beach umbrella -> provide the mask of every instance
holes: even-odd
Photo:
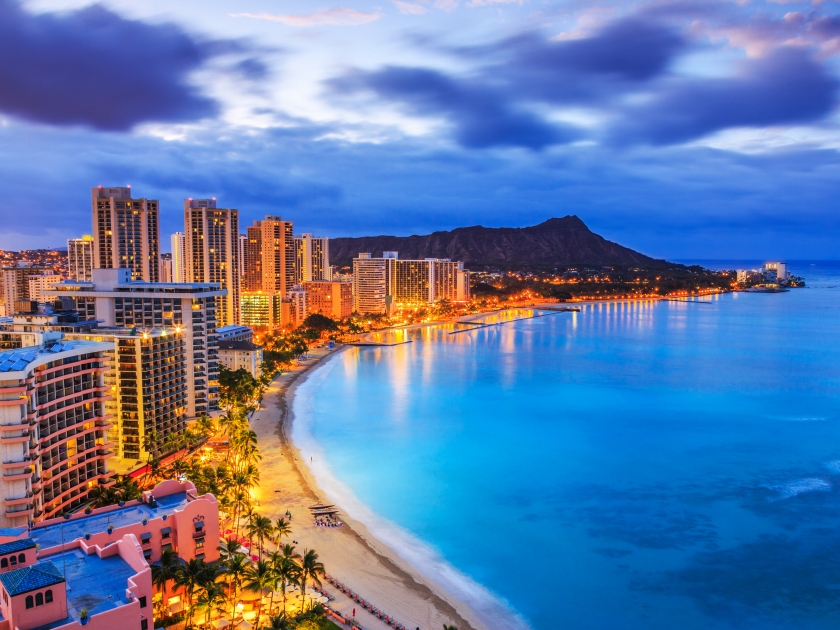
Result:
[[[219,629],[227,627],[231,624],[226,618],[222,617],[210,623],[215,628]]]
[[[245,620],[241,622],[236,626],[237,630],[250,630],[254,627],[252,624]]]

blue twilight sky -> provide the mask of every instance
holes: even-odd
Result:
[[[522,226],[573,213],[606,237],[654,256],[676,258],[837,258],[840,235],[840,115],[840,3],[833,0],[646,1],[596,0],[182,0],[113,0],[97,4],[71,0],[0,1],[0,248],[61,246],[68,237],[90,232],[90,187],[131,184],[136,195],[161,199],[163,237],[183,227],[182,199],[217,196],[220,206],[240,208],[244,224],[269,212],[294,220],[296,229],[329,236],[421,233],[467,225]]]

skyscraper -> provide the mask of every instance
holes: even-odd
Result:
[[[261,226],[259,221],[255,221],[253,226],[247,226],[246,233],[245,253],[242,290],[244,292],[257,292],[262,290],[262,233]]]
[[[93,268],[120,268],[131,269],[132,279],[153,282],[159,282],[159,201],[142,198],[131,198],[131,187],[104,188],[100,186],[92,189],[92,208],[94,248]]]
[[[246,248],[245,290],[249,292],[263,291],[268,294],[279,294],[284,297],[295,285],[295,244],[293,234],[293,223],[278,216],[266,216],[264,220],[256,222],[247,228],[248,241]]]
[[[246,255],[248,239],[246,234],[240,234],[238,238],[239,248],[239,270],[240,284],[243,291],[245,273]]]
[[[184,232],[175,232],[171,237],[172,273],[173,274],[172,281],[179,283],[186,282],[186,241]]]
[[[92,235],[85,235],[80,238],[68,240],[68,260],[69,278],[76,281],[85,282],[91,281],[91,271],[93,267],[93,262],[94,254],[93,250],[94,244],[94,239]]]
[[[239,236],[238,210],[216,208],[216,199],[205,200],[189,199],[184,201],[186,248],[186,274],[188,282],[206,282],[219,284],[227,293],[217,298],[217,324],[222,325],[239,324],[240,314]]]
[[[296,263],[296,283],[319,281],[331,281],[329,258],[329,239],[325,237],[315,238],[311,233],[306,233],[294,238]]]

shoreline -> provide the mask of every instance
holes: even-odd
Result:
[[[438,628],[445,624],[453,624],[461,630],[486,630],[477,615],[467,602],[456,599],[399,555],[395,550],[371,533],[365,525],[349,516],[343,509],[340,518],[346,524],[340,528],[315,527],[307,505],[326,502],[327,497],[291,438],[294,419],[293,406],[296,390],[319,368],[343,354],[350,346],[344,346],[334,351],[322,354],[319,359],[300,369],[280,376],[269,386],[260,408],[251,420],[252,427],[257,434],[262,455],[260,487],[256,495],[261,509],[275,521],[289,509],[292,514],[292,539],[298,542],[298,549],[314,548],[327,568],[327,572],[408,627]],[[357,622],[366,630],[388,627],[384,623],[324,581],[325,589],[337,599],[329,605],[348,617],[355,608]],[[273,487],[266,487],[270,478]]]

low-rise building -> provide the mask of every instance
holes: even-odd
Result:
[[[252,341],[254,336],[254,331],[247,326],[241,325],[230,325],[216,328],[218,342],[225,341],[239,340],[248,341]]]
[[[263,361],[263,348],[250,341],[239,340],[219,341],[219,363],[224,366],[229,370],[235,371],[243,368],[255,378],[259,378]]]
[[[89,630],[108,630],[127,628],[149,630],[154,627],[153,611],[155,602],[162,599],[163,593],[153,589],[150,564],[159,560],[164,550],[172,549],[183,562],[195,559],[213,562],[218,560],[220,539],[218,503],[212,494],[197,496],[193,483],[172,480],[159,483],[153,490],[145,492],[142,499],[123,505],[112,505],[29,527],[0,529],[0,630],[78,630],[85,624]],[[182,607],[182,594],[170,585],[166,604],[172,612]]]

